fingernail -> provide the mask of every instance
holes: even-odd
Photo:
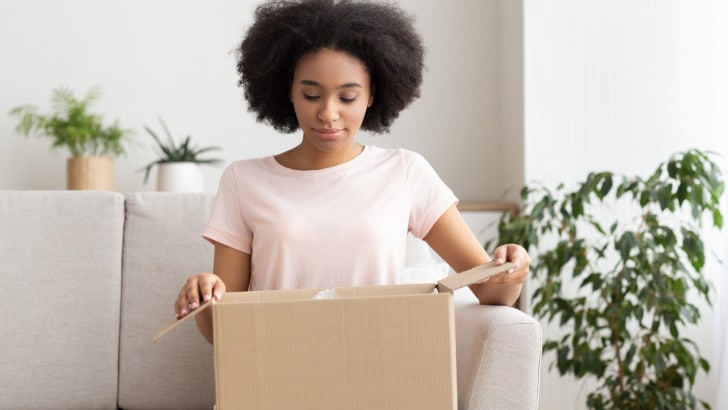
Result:
[[[208,294],[206,294],[203,296],[203,300],[206,302],[210,300],[211,298],[212,297]]]
[[[496,264],[500,264],[504,263],[504,262],[503,258],[497,258],[495,261]]]
[[[219,301],[220,301],[220,300],[222,296],[220,292],[216,292],[215,295],[216,300]]]
[[[189,305],[189,309],[192,310],[196,308],[197,308],[198,305],[197,302],[191,302]]]
[[[182,309],[180,313],[180,316],[183,316],[187,314],[187,310],[186,309]]]
[[[515,270],[515,268],[512,268],[508,270],[508,274],[510,274],[514,272]]]

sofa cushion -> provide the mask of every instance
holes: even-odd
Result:
[[[2,283],[0,297],[3,302],[2,336],[0,345],[0,409],[116,409],[122,240],[124,217],[124,197],[118,193],[83,191],[0,191],[0,259],[2,263]]]
[[[159,327],[174,318],[173,302],[186,278],[192,274],[212,269],[213,247],[200,236],[207,222],[212,204],[213,194],[135,193],[127,197],[127,217],[124,242],[119,384],[119,407],[127,410],[210,409],[215,401],[214,384],[213,349],[199,333],[193,322],[189,322],[153,345],[152,338]]]

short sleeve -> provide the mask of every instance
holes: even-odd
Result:
[[[407,172],[407,178],[411,193],[411,208],[409,224],[410,231],[416,237],[422,239],[427,235],[432,227],[444,212],[459,201],[450,188],[446,185],[425,158],[419,154],[411,151],[403,150]]]
[[[210,218],[202,236],[212,243],[219,243],[248,254],[251,253],[252,234],[245,222],[240,196],[238,190],[238,183],[235,168],[235,162],[225,169],[221,177]]]

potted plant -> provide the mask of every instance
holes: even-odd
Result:
[[[587,394],[586,405],[594,409],[661,409],[710,408],[709,404],[696,398],[692,392],[696,374],[711,367],[685,329],[700,322],[700,311],[695,302],[705,301],[710,306],[709,283],[701,273],[706,259],[700,228],[706,214],[715,227],[722,227],[723,219],[719,206],[724,187],[719,168],[703,151],[690,150],[677,154],[658,166],[650,178],[616,176],[611,172],[592,173],[572,191],[560,185],[553,191],[541,185],[522,188],[523,210],[517,214],[504,214],[499,223],[499,242],[521,243],[532,253],[534,315],[560,325],[561,338],[545,341],[544,351],[555,353],[555,363],[559,373],[594,379],[596,388]]]
[[[68,88],[60,88],[53,90],[52,97],[53,112],[41,115],[35,105],[24,105],[13,108],[9,114],[20,118],[15,130],[27,136],[33,134],[52,138],[52,148],[67,148],[71,156],[67,162],[67,189],[84,189],[113,190],[113,158],[125,153],[125,139],[131,132],[120,127],[118,121],[108,126],[103,125],[103,116],[89,112],[89,107],[100,97],[100,87],[94,87],[80,100]]]
[[[185,137],[180,143],[176,142],[163,120],[159,118],[160,123],[166,135],[166,141],[162,140],[157,133],[147,126],[144,127],[146,131],[154,140],[160,157],[144,167],[144,184],[148,180],[152,167],[158,166],[157,187],[159,191],[178,192],[201,192],[203,188],[202,174],[199,168],[199,164],[213,164],[220,163],[222,159],[212,158],[201,158],[200,155],[210,151],[222,149],[214,146],[198,148],[191,145],[191,136]]]

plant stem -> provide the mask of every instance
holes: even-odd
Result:
[[[621,346],[619,342],[618,338],[615,338],[614,347],[615,347],[617,363],[618,365],[619,373],[620,393],[624,392],[625,388],[624,383],[624,366],[623,361],[621,355]],[[614,330],[618,335],[619,331],[617,330],[618,326],[615,326]]]

